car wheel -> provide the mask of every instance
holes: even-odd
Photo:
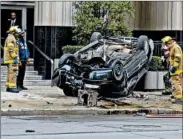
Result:
[[[102,37],[101,33],[97,32],[94,32],[91,37],[90,39],[90,43],[94,42],[95,41],[100,40]]]
[[[143,35],[141,35],[138,39],[138,49],[143,50],[144,50],[147,55],[148,55],[149,51],[149,41],[147,36]]]
[[[59,84],[59,68],[56,68],[53,73],[52,80],[54,84],[58,86]]]
[[[64,85],[63,90],[64,94],[67,96],[77,97],[78,95],[78,91],[77,90],[72,88],[73,87],[65,86]]]
[[[149,41],[150,51],[151,51],[148,57],[149,57],[149,64],[151,62],[153,54],[154,48],[154,43],[152,39],[149,39]]]
[[[69,61],[68,60],[72,61],[76,61],[76,59],[74,55],[72,54],[65,54],[62,56],[61,57],[59,61],[58,67],[60,68],[65,64]]]
[[[72,92],[72,88],[67,86],[66,85],[63,89],[64,94],[67,96],[73,96]]]
[[[53,72],[52,79],[53,79],[59,76],[59,68],[56,68]]]
[[[113,76],[116,81],[121,81],[123,77],[123,65],[121,61],[119,60],[114,60],[111,65],[110,67],[112,68]]]

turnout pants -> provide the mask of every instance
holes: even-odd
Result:
[[[170,73],[168,71],[167,74],[166,73],[163,77],[165,88],[165,92],[172,92],[172,86],[170,80]]]
[[[6,84],[7,88],[16,88],[17,86],[15,85],[17,85],[16,81],[17,79],[18,65],[19,64],[8,64],[8,67],[7,80]]]
[[[172,89],[172,93],[174,97],[178,99],[182,99],[182,74],[177,74],[179,75],[171,76]]]
[[[17,86],[22,87],[23,86],[23,82],[25,74],[27,62],[25,61],[20,62],[22,63],[20,67],[19,65],[19,70],[17,80]]]

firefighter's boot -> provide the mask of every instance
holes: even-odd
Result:
[[[162,95],[171,95],[173,93],[169,90],[164,90],[163,92],[162,90]]]
[[[16,88],[7,88],[6,91],[12,93],[19,93],[19,90]]]
[[[177,99],[180,99],[181,101],[182,97],[182,76],[180,75],[176,75],[171,77],[172,79],[171,78],[172,82],[172,89],[173,93],[172,91],[173,96]]]
[[[22,91],[21,87],[18,85],[17,84],[17,89],[20,91]]]

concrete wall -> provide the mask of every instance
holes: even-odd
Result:
[[[34,17],[35,15],[35,20],[34,25],[37,26],[67,26],[72,26],[72,10],[73,10],[72,6],[72,2],[35,2],[35,12]]]
[[[17,6],[20,7],[32,7],[30,8],[34,7],[35,2],[33,1],[2,1],[1,4],[1,6],[15,6],[11,8],[13,8]]]
[[[139,2],[134,2],[135,12],[135,19],[131,19],[131,22],[130,27],[134,30],[183,30],[183,2],[177,2],[179,1],[171,2],[167,2],[163,1],[163,2],[158,1],[148,2],[150,1],[143,2],[137,1]]]
[[[127,25],[133,29],[131,30],[183,30],[183,2],[179,1],[168,1],[170,2],[162,1],[135,1],[137,2],[133,2],[135,9],[135,18],[133,18],[129,16],[126,21]],[[72,21],[73,9],[72,2],[47,2],[44,1],[40,2],[1,2],[2,6],[8,5],[11,6],[18,6],[22,7],[26,6],[30,6],[34,7],[35,11],[34,17],[35,17],[34,25],[37,26],[65,26],[70,27],[68,26],[73,26],[73,19]]]

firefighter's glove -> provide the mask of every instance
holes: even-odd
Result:
[[[161,61],[164,62],[165,61],[165,57],[163,56],[161,56]]]
[[[171,65],[170,71],[171,73],[175,73],[176,69],[176,67],[172,66]]]
[[[19,57],[15,57],[13,60],[14,64],[18,64],[19,63],[18,58]]]

